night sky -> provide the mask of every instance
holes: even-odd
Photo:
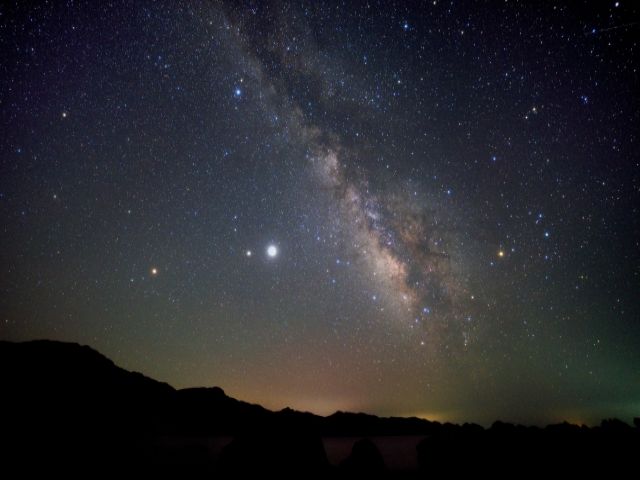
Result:
[[[290,2],[132,1],[2,2],[0,16],[0,339],[48,338],[89,344],[122,365],[178,387],[218,385],[233,396],[277,410],[286,406],[328,415],[337,409],[455,421],[546,423],[564,420],[592,423],[613,415],[628,421],[640,412],[640,7],[633,1],[570,2]]]

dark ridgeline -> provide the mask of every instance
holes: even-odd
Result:
[[[454,474],[495,474],[515,476],[552,473],[583,474],[603,473],[610,476],[633,468],[640,445],[640,419],[635,419],[635,429],[617,420],[606,420],[597,429],[564,424],[540,428],[518,426],[497,422],[489,429],[467,424],[460,426],[410,418],[381,418],[370,415],[338,412],[326,418],[288,409],[276,412],[228,397],[220,388],[196,388],[177,390],[168,385],[120,368],[91,348],[74,344],[48,341],[34,341],[23,343],[0,342],[1,419],[0,474],[6,479],[9,472],[21,472],[21,476],[34,475],[98,476],[132,474],[163,477],[244,478],[248,475],[269,474],[298,478],[437,477]],[[425,435],[416,452],[420,469],[415,472],[395,472],[387,470],[382,456],[373,441],[364,439],[355,443],[351,454],[337,467],[329,465],[321,438],[334,436],[369,437],[387,435]],[[228,437],[230,442],[217,454],[207,447],[207,438]]]

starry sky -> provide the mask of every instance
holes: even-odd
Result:
[[[122,365],[178,387],[219,385],[230,395],[277,410],[286,406],[322,414],[345,410],[487,424],[497,419],[534,424],[565,420],[592,423],[613,415],[627,420],[640,413],[640,241],[639,68],[640,8],[632,1],[570,2],[361,2],[71,1],[2,2],[0,25],[0,339],[48,338],[89,344]]]

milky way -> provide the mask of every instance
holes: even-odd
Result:
[[[594,423],[605,417],[638,415],[640,360],[638,114],[638,10],[633,2],[521,3],[417,2],[181,2],[116,0],[112,2],[20,2],[0,6],[0,253],[0,338],[14,340],[49,338],[90,344],[120,364],[176,386],[217,385],[235,397],[277,409],[287,406],[328,415],[337,409],[487,423],[499,419],[527,423],[568,420]]]
[[[330,189],[336,200],[336,212],[349,238],[349,254],[365,268],[375,291],[382,292],[379,300],[393,309],[390,315],[394,322],[400,322],[410,328],[416,328],[428,338],[436,331],[454,323],[461,340],[466,344],[469,340],[469,330],[460,327],[460,317],[468,313],[463,307],[464,297],[468,295],[451,266],[453,260],[447,252],[448,243],[456,239],[442,238],[437,220],[429,219],[419,206],[413,205],[410,195],[383,193],[381,199],[369,190],[365,179],[356,182],[347,180],[343,167],[334,149],[313,156],[312,161],[315,165],[321,182]]]
[[[339,133],[307,121],[300,108],[288,95],[286,84],[278,86],[278,78],[270,79],[258,57],[251,54],[257,49],[240,24],[236,30],[238,43],[245,48],[244,56],[250,58],[254,78],[265,98],[271,98],[266,109],[273,109],[277,105],[285,105],[278,111],[286,129],[293,133],[291,141],[301,143],[315,179],[334,199],[335,216],[333,228],[344,236],[346,258],[351,258],[354,264],[364,268],[369,281],[373,300],[389,307],[389,320],[416,331],[417,341],[423,346],[427,338],[432,349],[446,343],[447,348],[457,344],[468,345],[472,333],[470,295],[454,265],[461,258],[451,255],[451,244],[459,241],[451,231],[454,221],[446,221],[446,215],[428,209],[412,196],[412,192],[402,192],[402,180],[393,180],[382,188],[371,187],[368,181],[369,174],[361,165],[358,151],[345,145]],[[320,57],[313,42],[307,43],[303,54],[296,56],[280,41],[267,51],[277,57],[279,66],[284,66],[305,84],[314,81],[323,98],[332,95],[330,83],[325,77],[324,65],[317,65],[313,60]],[[268,26],[268,39],[273,32],[286,32],[291,27],[280,19]],[[368,110],[364,109],[354,115],[366,115]],[[441,336],[447,330],[447,339]]]

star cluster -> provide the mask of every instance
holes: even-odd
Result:
[[[191,2],[17,2],[0,6],[0,98],[1,338],[16,340],[44,337],[88,343],[125,366],[178,386],[218,385],[234,396],[273,408],[288,406],[326,414],[338,409],[484,423],[498,419],[534,423],[564,420],[591,422],[613,415],[628,419],[640,408],[640,341],[638,95],[638,8],[631,2],[496,2],[480,5],[464,2]]]

